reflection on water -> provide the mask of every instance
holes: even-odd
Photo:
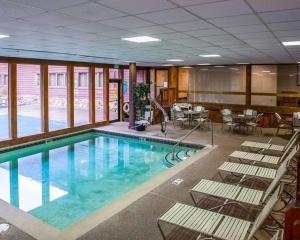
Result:
[[[163,163],[164,156],[172,148],[168,145],[152,142],[145,142],[128,138],[119,138],[107,135],[83,134],[76,141],[60,140],[55,142],[62,142],[59,147],[54,145],[49,147],[45,144],[30,147],[24,150],[18,150],[8,153],[4,153],[5,157],[0,158],[0,198],[13,205],[35,216],[59,229],[62,229],[74,223],[99,208],[103,207],[140,184],[168,168]]]

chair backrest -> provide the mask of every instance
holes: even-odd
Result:
[[[258,123],[263,119],[264,113],[260,113],[256,116],[255,121],[257,123]]]
[[[289,146],[294,144],[295,142],[296,140],[297,142],[300,133],[300,129],[294,129],[294,133],[288,142],[285,146],[284,149],[288,148]]]
[[[199,112],[201,112],[205,110],[206,109],[202,106],[195,106],[194,109],[194,111]]]
[[[173,108],[173,110],[178,112],[183,110],[181,108],[181,107],[177,105],[174,105]]]
[[[175,119],[179,118],[183,118],[184,116],[184,112],[182,111],[174,111],[174,117]]]
[[[223,109],[222,111],[221,109],[221,114],[227,116],[232,114],[232,111],[229,109]]]
[[[277,169],[275,178],[273,180],[265,192],[262,200],[263,204],[265,202],[267,198],[273,191],[280,182],[281,179],[287,171],[287,168],[291,159],[295,156],[299,149],[299,145],[296,145],[290,153],[285,159],[285,161],[281,163],[280,167]]]
[[[251,109],[247,109],[245,110],[244,111],[244,115],[249,116],[253,116],[254,114],[253,115],[253,110]]]
[[[281,184],[272,195],[266,204],[257,217],[252,226],[251,232],[249,234],[247,240],[251,240],[255,234],[258,229],[259,231],[259,229],[267,218],[271,212],[274,206],[277,202],[281,193],[282,189],[282,188]]]
[[[280,123],[282,120],[282,118],[277,112],[273,115],[275,115],[277,123]]]
[[[284,234],[283,229],[279,229],[279,231],[278,229],[272,237],[271,240],[283,240],[284,239],[283,232]]]

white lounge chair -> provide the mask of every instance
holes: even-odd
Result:
[[[300,129],[297,129],[291,138],[285,146],[283,145],[271,144],[272,139],[271,137],[267,143],[248,141],[244,141],[241,145],[242,149],[246,148],[247,150],[252,151],[266,151],[266,150],[279,154],[285,151],[285,150],[294,139],[294,138],[298,138],[300,131]]]
[[[223,178],[220,172],[226,172],[234,174],[249,176],[261,178],[265,179],[270,180],[274,179],[278,173],[278,170],[271,168],[261,167],[253,165],[244,164],[231,162],[224,162],[218,169],[220,177],[223,179]],[[294,148],[280,165],[281,166],[283,166],[287,168],[290,162],[297,152],[299,147],[298,145],[294,147]]]
[[[195,207],[180,203],[177,203],[161,216],[158,219],[157,223],[164,240],[166,237],[162,229],[161,223],[165,223],[195,231],[201,235],[196,239],[207,239],[207,237],[213,237],[217,239],[228,240],[249,240],[253,238],[255,234],[264,223],[271,212],[274,206],[277,202],[281,193],[281,188],[280,185],[267,202],[264,207],[253,222],[233,217],[219,213]]]
[[[211,196],[215,198],[227,199],[229,203],[239,203],[249,205],[259,206],[263,206],[267,199],[274,190],[279,185],[280,181],[285,174],[287,170],[286,165],[281,165],[277,171],[276,176],[266,190],[264,191],[253,189],[241,186],[242,181],[237,185],[225,183],[209,180],[203,179],[198,183],[190,190],[190,194],[195,206],[197,206],[197,202],[195,198],[195,194],[203,194]],[[228,203],[225,201],[220,207]]]
[[[281,156],[276,156],[268,155],[257,153],[241,151],[236,151],[232,152],[229,156],[230,159],[237,159],[241,161],[262,163],[267,164],[277,165],[283,161],[289,152],[292,147],[293,147],[297,140],[297,138],[294,138],[293,140],[285,150],[282,154]],[[295,151],[295,148],[294,151],[298,152],[298,147]]]

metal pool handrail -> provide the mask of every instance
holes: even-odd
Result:
[[[173,146],[172,151],[172,160],[175,160],[175,153],[176,147],[190,135],[195,130],[203,123],[201,122],[199,123],[192,129],[186,134],[182,137],[183,138],[178,139],[177,143]],[[211,120],[210,119],[211,131],[211,142],[213,146],[214,144],[213,127],[213,124]]]

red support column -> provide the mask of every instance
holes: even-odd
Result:
[[[135,125],[135,121],[136,117],[135,110],[133,94],[133,90],[136,84],[137,78],[136,67],[136,63],[130,63],[129,66],[129,128],[133,128]]]

